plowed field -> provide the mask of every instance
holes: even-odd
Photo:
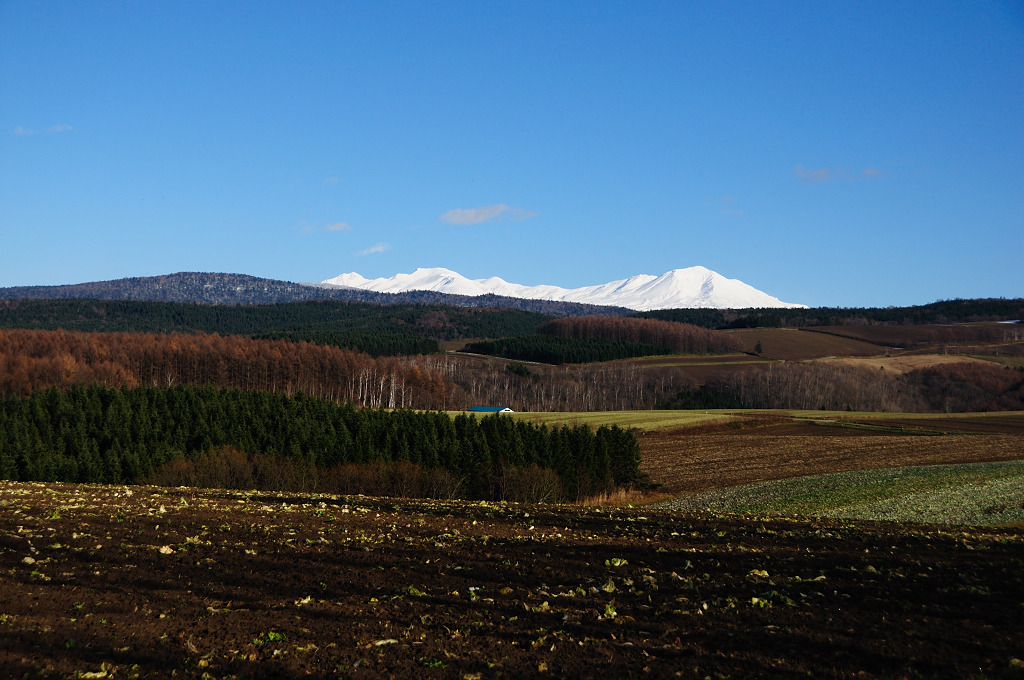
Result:
[[[0,482],[0,678],[522,678],[708,678],[1019,678],[1024,652],[1024,533],[1010,529],[968,530],[890,524],[735,520],[648,510],[588,510],[567,506],[539,507],[193,491],[184,489],[91,487]]]
[[[745,351],[752,352],[759,341],[762,346],[761,356],[768,359],[794,361],[833,356],[870,356],[879,354],[884,351],[883,347],[873,341],[833,334],[798,329],[758,328],[727,331],[743,340]]]
[[[842,471],[922,465],[1017,460],[1024,458],[1024,434],[1005,434],[1009,425],[980,419],[961,421],[937,421],[909,418],[903,421],[886,418],[866,422],[886,429],[875,430],[795,422],[739,429],[722,428],[713,432],[701,432],[686,428],[645,432],[641,434],[642,469],[656,481],[663,483],[665,492],[672,494],[728,487],[755,482]],[[989,433],[972,434],[916,435],[923,428],[972,428]],[[906,434],[893,433],[900,426],[908,428]]]

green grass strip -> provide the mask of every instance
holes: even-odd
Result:
[[[688,495],[663,503],[662,507],[690,511],[705,511],[750,514],[768,514],[959,525],[994,525],[1024,522],[1024,460],[1009,462],[928,466],[844,472],[759,483]]]

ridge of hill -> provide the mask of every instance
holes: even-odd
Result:
[[[429,291],[416,291],[392,293],[291,282],[230,273],[181,272],[172,274],[50,286],[25,286],[0,288],[0,300],[86,298],[90,299],[152,301],[228,305],[270,304],[324,299],[382,304],[439,304],[462,307],[500,307],[542,313],[549,316],[620,315],[631,313],[629,309],[571,302],[526,299],[496,295],[468,296]]]

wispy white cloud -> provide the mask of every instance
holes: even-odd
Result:
[[[360,256],[383,253],[391,249],[391,245],[388,243],[380,242],[371,247],[355,253]]]
[[[440,216],[439,220],[450,224],[461,225],[469,225],[483,223],[497,219],[518,221],[535,217],[537,213],[518,207],[513,207],[506,204],[493,205],[467,209],[451,209]]]
[[[798,164],[792,173],[805,184],[823,183],[836,179],[844,179],[850,181],[875,179],[883,176],[883,171],[875,166],[870,166],[859,172],[851,172],[845,168],[826,168],[808,169]]]
[[[303,221],[300,222],[300,231],[304,234],[311,234],[321,232],[336,232],[351,231],[352,227],[348,223],[340,222],[328,224],[321,227],[314,227]]]
[[[802,165],[798,165],[793,169],[793,174],[806,184],[820,183],[825,182],[832,178],[834,171],[830,168],[806,169]]]
[[[42,132],[47,133],[62,133],[73,129],[71,125],[63,124],[57,124],[44,129]],[[35,129],[27,128],[18,125],[13,131],[15,135],[22,136],[30,136],[38,133],[39,131]]]
[[[331,185],[336,184],[340,181],[339,177],[334,176],[328,177],[323,180],[323,185]]]

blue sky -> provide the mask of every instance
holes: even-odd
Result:
[[[352,270],[370,278],[442,265],[471,278],[498,276],[516,283],[577,287],[699,264],[788,301],[818,306],[905,306],[953,298],[1024,296],[1024,8],[1021,2],[521,2],[63,2],[0,0],[0,286],[71,283],[187,271],[235,272],[295,281],[318,281]]]

